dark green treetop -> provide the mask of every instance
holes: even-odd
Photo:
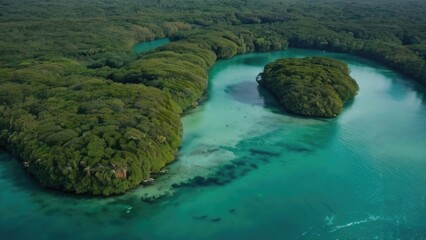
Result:
[[[259,84],[270,90],[272,93],[286,109],[297,114],[319,117],[333,117],[340,113],[345,102],[355,96],[359,89],[355,80],[349,76],[349,67],[344,63],[333,59],[320,57],[308,57],[304,58],[280,59],[268,64],[258,78]]]

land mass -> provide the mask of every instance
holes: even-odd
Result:
[[[273,0],[262,2],[251,0],[208,0],[204,1],[178,0],[141,1],[137,0],[60,0],[54,1],[5,0],[0,3],[0,146],[18,157],[31,174],[45,187],[81,194],[109,195],[122,193],[137,186],[175,159],[182,137],[182,125],[180,119],[182,112],[196,105],[207,86],[208,71],[217,59],[229,58],[237,54],[283,50],[289,47],[310,48],[350,53],[376,60],[411,77],[413,81],[426,85],[426,14],[426,2],[419,0],[408,1],[362,0],[353,2],[325,0],[321,1]],[[130,52],[135,43],[168,37],[172,42],[160,48],[138,55]]]
[[[258,75],[258,83],[270,91],[279,101],[282,106],[289,111],[298,114],[308,116],[329,118],[337,116],[342,110],[344,103],[356,95],[359,89],[358,85],[354,79],[350,77],[348,65],[335,59],[319,57],[308,57],[306,58],[300,58],[280,59],[266,65],[263,72]]]

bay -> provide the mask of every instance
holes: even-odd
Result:
[[[183,117],[184,139],[178,158],[169,168],[169,173],[158,179],[154,186],[141,187],[121,196],[106,198],[81,197],[48,191],[40,187],[22,168],[18,161],[6,153],[0,153],[0,231],[3,239],[53,239],[98,239],[295,239],[422,239],[426,234],[426,118],[426,104],[425,89],[399,74],[376,63],[350,55],[298,49],[291,49],[287,51],[247,54],[217,62],[209,73],[210,81],[204,102]],[[300,117],[287,113],[280,108],[272,96],[257,86],[255,78],[267,63],[280,57],[324,56],[338,59],[347,63],[360,87],[359,94],[347,104],[339,117],[325,120]]]

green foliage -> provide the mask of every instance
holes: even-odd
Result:
[[[426,1],[415,0],[411,1],[362,0],[353,2],[341,1],[293,1],[270,0],[266,2],[250,0],[169,0],[149,1],[127,0],[58,0],[54,2],[29,0],[5,0],[0,5],[0,145],[29,163],[29,170],[44,186],[73,192],[109,195],[123,192],[138,185],[141,181],[173,160],[181,139],[181,124],[179,118],[180,112],[196,105],[208,84],[207,73],[216,60],[248,52],[261,52],[285,49],[289,46],[346,52],[374,59],[406,74],[426,86],[426,14]],[[300,71],[294,81],[285,81],[278,88],[287,89],[288,103],[300,109],[312,109],[326,116],[339,112],[343,103],[354,94],[355,87],[347,81],[325,82],[325,72],[315,77],[310,69],[297,66]],[[139,56],[130,51],[136,43],[169,37],[173,42]],[[343,69],[338,63],[334,72],[336,79],[344,79]],[[309,89],[304,83],[315,87]]]
[[[29,171],[37,177],[44,186],[68,191],[107,195],[121,193],[136,186],[152,172],[157,171],[173,160],[181,139],[180,110],[168,96],[159,90],[141,85],[125,85],[102,79],[86,76],[85,68],[72,61],[60,59],[51,59],[42,61],[34,61],[26,67],[18,71],[11,69],[0,73],[2,93],[0,97],[2,102],[8,102],[0,112],[0,142],[13,152],[29,163]],[[10,95],[5,93],[18,90],[23,92],[19,99],[9,100]],[[32,80],[29,76],[35,76]]]
[[[259,84],[270,90],[279,100],[282,105],[288,110],[295,113],[308,116],[325,117],[333,117],[341,112],[343,104],[357,94],[358,86],[354,80],[349,75],[349,70],[346,64],[333,59],[316,57],[307,57],[309,58],[280,59],[266,65],[264,70],[260,75]]]
[[[158,49],[141,56],[140,59],[129,64],[112,75],[114,81],[125,83],[141,83],[145,85],[155,87],[160,89],[167,93],[184,110],[197,105],[197,102],[203,93],[207,86],[207,71],[213,64],[217,58],[228,58],[233,56],[238,53],[239,47],[241,47],[243,40],[230,32],[209,31],[201,30],[196,30],[187,32],[175,37],[176,41]]]

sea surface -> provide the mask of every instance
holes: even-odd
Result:
[[[308,50],[291,49],[287,51],[241,55],[228,60],[220,61],[211,69],[209,87],[200,106],[184,115],[184,139],[177,160],[168,167],[169,171],[151,187],[140,187],[121,196],[108,198],[78,197],[42,189],[34,179],[25,172],[18,161],[5,152],[0,153],[0,239],[267,239],[426,239],[426,90],[403,76],[379,64],[350,55]],[[257,85],[255,78],[267,63],[280,57],[328,56],[346,62],[360,87],[358,95],[346,105],[341,115],[333,119],[314,119],[295,116],[281,109],[273,97]]]

